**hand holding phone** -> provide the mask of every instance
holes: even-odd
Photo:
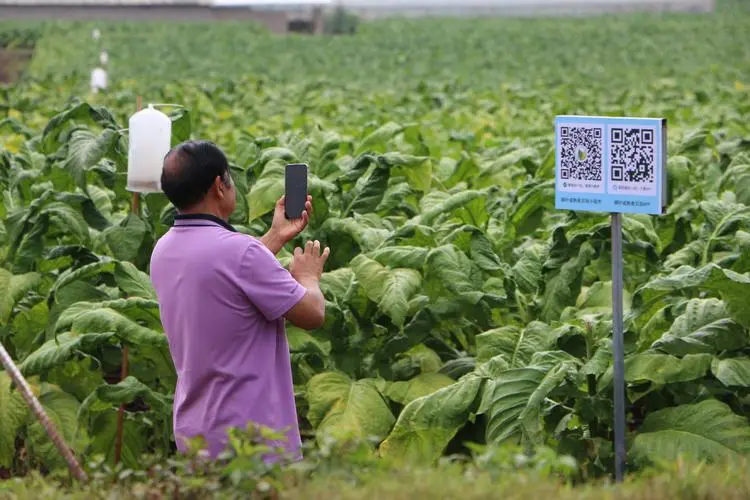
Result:
[[[303,209],[299,218],[290,219],[286,213],[286,196],[282,195],[276,202],[271,227],[267,233],[261,237],[261,241],[275,254],[279,252],[283,246],[302,232],[307,226],[310,216],[313,212],[312,200],[312,196],[307,195],[303,205]]]
[[[298,219],[302,217],[302,213],[305,209],[305,204],[307,200],[307,174],[308,168],[307,164],[297,163],[293,164],[287,164],[285,172],[285,215],[287,219]]]

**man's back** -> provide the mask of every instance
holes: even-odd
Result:
[[[235,232],[223,221],[204,216],[178,218],[173,228],[159,240],[152,255],[151,276],[160,304],[161,316],[178,376],[174,405],[174,430],[178,448],[182,451],[185,447],[180,438],[202,435],[207,439],[211,455],[215,456],[226,443],[225,429],[229,426],[245,427],[250,420],[279,430],[287,430],[288,450],[296,452],[300,444],[288,346],[285,334],[283,315],[305,295],[305,290],[280,264],[269,250],[257,239]]]

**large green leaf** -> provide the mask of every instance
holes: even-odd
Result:
[[[577,316],[582,317],[586,315],[603,314],[611,314],[612,310],[612,281],[598,281],[589,287],[582,288],[581,292],[575,304]],[[623,290],[623,311],[626,316],[631,308],[631,297],[627,290]]]
[[[323,273],[320,280],[321,291],[327,295],[343,301],[347,300],[352,291],[355,287],[356,283],[355,275],[351,268],[341,268],[331,271]]]
[[[460,182],[479,174],[479,169],[476,158],[470,155],[466,151],[462,151],[459,160],[455,162],[451,161],[450,165],[450,176],[442,182],[446,187],[451,188]]]
[[[358,180],[354,190],[354,196],[344,212],[344,216],[348,216],[354,213],[358,213],[362,214],[374,211],[382,201],[390,176],[390,169],[379,164],[367,174]]]
[[[82,454],[87,444],[87,433],[78,429],[78,411],[80,404],[76,398],[57,387],[45,384],[39,396],[39,401],[58,432],[75,453]],[[47,467],[51,469],[65,469],[67,464],[55,446],[38,420],[34,419],[28,430],[29,436],[29,446],[30,454],[43,463]]]
[[[500,354],[488,360],[475,365],[475,369],[473,373],[477,376],[484,378],[493,380],[500,376],[510,368],[509,364],[506,360],[504,354]]]
[[[432,164],[429,157],[421,156],[414,156],[396,152],[389,152],[379,156],[378,161],[395,169],[397,174],[403,174],[408,180],[410,185],[415,189],[424,192],[429,192],[432,180]]]
[[[421,275],[416,270],[403,268],[389,269],[364,255],[359,255],[351,261],[350,265],[367,295],[383,312],[389,316],[396,325],[403,326],[408,309],[408,301],[419,289],[421,282]]]
[[[420,374],[408,381],[397,381],[390,384],[387,390],[386,395],[395,402],[405,405],[420,397],[426,396],[446,386],[453,384],[454,380],[446,375],[434,372],[428,372]]]
[[[404,130],[403,126],[393,122],[388,122],[365,137],[359,144],[354,151],[354,155],[357,156],[366,152],[385,152],[386,144],[396,135],[400,133]]]
[[[24,401],[17,389],[11,389],[12,380],[5,371],[0,371],[0,467],[10,467],[15,455],[15,442],[18,431],[24,424],[29,413]]]
[[[439,355],[433,350],[423,344],[417,344],[404,352],[397,355],[399,359],[396,363],[405,362],[418,368],[421,373],[436,372],[442,367],[443,363]]]
[[[83,402],[80,406],[79,417],[85,415],[91,405],[97,401],[100,401],[118,407],[122,404],[127,404],[132,402],[137,398],[141,398],[143,402],[149,406],[151,410],[163,414],[167,414],[171,411],[172,397],[154,391],[136,378],[132,376],[128,376],[116,384],[103,384],[96,388]]]
[[[68,154],[63,166],[72,176],[77,186],[86,192],[88,183],[86,177],[86,171],[100,161],[113,147],[119,139],[119,132],[112,129],[105,129],[98,135],[87,129],[80,128],[73,131],[67,143],[68,149]]]
[[[429,274],[436,277],[443,285],[447,289],[459,299],[475,304],[483,297],[484,293],[481,289],[482,283],[478,281],[478,272],[470,259],[453,245],[445,245],[430,251],[427,258],[427,266]]]
[[[90,308],[89,303],[80,303],[67,309],[59,318],[56,327],[57,331],[70,328],[73,333],[82,334],[100,332],[113,332],[123,341],[137,345],[167,346],[166,335],[150,328],[142,326],[132,319],[118,311],[108,307]]]
[[[431,225],[438,217],[451,214],[455,210],[464,206],[483,195],[482,191],[470,190],[466,190],[453,194],[442,199],[437,203],[425,208],[422,214],[417,217],[415,224],[427,225]]]
[[[330,345],[321,342],[305,330],[292,326],[287,326],[286,331],[290,352],[297,353],[302,353],[315,354],[324,358],[330,354]]]
[[[722,184],[727,184],[731,186],[733,191],[736,195],[739,203],[750,206],[750,165],[740,163],[727,169],[723,176]]]
[[[524,186],[522,193],[513,209],[510,220],[513,233],[516,238],[533,233],[543,221],[543,215],[545,207],[550,207],[554,191],[554,181],[549,180],[539,183]]]
[[[309,380],[307,384],[307,391],[308,409],[307,418],[314,427],[317,427],[324,418],[336,401],[344,397],[353,381],[346,375],[338,372],[325,372],[316,375]]]
[[[536,293],[540,286],[542,281],[542,270],[547,251],[547,246],[540,243],[536,243],[523,248],[520,257],[513,266],[511,272],[511,276],[523,293]]]
[[[563,381],[570,366],[564,363],[550,370],[545,370],[537,367],[515,368],[500,373],[498,377],[489,381],[485,387],[480,408],[478,413],[487,415],[486,439],[488,443],[499,443],[512,439],[517,440],[524,436],[534,442],[539,442],[541,438],[540,415],[542,405],[546,396]]]
[[[75,121],[81,123],[96,124],[106,128],[118,129],[116,121],[112,115],[105,107],[97,105],[93,105],[83,102],[79,102],[52,117],[45,127],[42,134],[42,147],[45,152],[49,153],[55,150],[60,144],[60,136],[68,122]]]
[[[159,319],[153,316],[156,312],[158,315],[159,304],[157,300],[135,296],[132,297],[90,302],[83,301],[77,302],[65,309],[57,318],[57,326],[61,328],[71,326],[75,320],[77,316],[84,312],[90,311],[99,308],[111,309],[125,314],[132,319],[136,319],[139,321],[143,318]]]
[[[146,273],[142,272],[129,262],[118,262],[115,267],[114,274],[115,281],[120,289],[121,289],[130,297],[141,297],[146,299],[157,300],[157,296],[149,277]]]
[[[263,150],[258,161],[259,165],[267,166],[274,160],[283,164],[294,162],[298,160],[297,154],[288,148],[284,147],[270,147]]]
[[[638,462],[654,462],[663,461],[672,462],[680,456],[686,459],[712,461],[737,458],[750,452],[750,428],[747,419],[733,413],[729,406],[717,400],[709,399],[696,404],[681,405],[657,411],[647,416],[635,439],[631,452]]]
[[[704,377],[711,367],[712,356],[708,354],[690,354],[680,358],[665,354],[646,352],[625,358],[625,381],[638,383],[647,381],[658,384],[665,384],[695,380]]]
[[[381,213],[389,213],[399,208],[405,208],[407,200],[413,192],[413,191],[409,184],[405,182],[400,182],[398,183],[391,183],[384,193],[382,199],[376,207],[374,212]]]
[[[514,326],[507,326],[487,331],[477,335],[476,340],[478,361],[485,361],[498,355],[502,355],[511,368],[527,366],[535,352],[550,350],[556,339],[556,331],[545,324],[540,322],[533,322],[525,328]]]
[[[87,184],[87,190],[92,203],[96,209],[103,217],[107,218],[111,217],[113,208],[113,198],[115,198],[115,194],[111,191],[94,184]]]
[[[22,308],[14,317],[10,328],[12,342],[15,349],[15,355],[18,360],[22,359],[33,349],[35,341],[44,332],[48,322],[49,314],[49,310],[46,302],[40,302],[29,308]]]
[[[317,431],[319,436],[330,436],[339,440],[344,440],[352,438],[381,440],[387,436],[393,425],[395,419],[388,405],[375,384],[372,380],[363,379],[352,383],[346,396],[335,403],[318,427]]]
[[[24,295],[37,286],[40,281],[41,277],[38,273],[29,273],[18,275],[14,275],[4,269],[0,268],[0,326],[7,324],[13,310],[14,306]]]
[[[384,265],[393,268],[403,268],[422,269],[425,263],[429,249],[421,247],[411,246],[387,246],[372,252],[367,256]]]
[[[686,305],[684,313],[676,318],[669,331],[652,344],[651,348],[680,356],[692,353],[717,353],[721,351],[742,349],[748,342],[747,333],[743,327],[728,317],[725,305],[721,300],[711,298],[709,299],[691,299]]]
[[[682,266],[667,276],[655,279],[642,286],[636,293],[642,301],[642,308],[646,308],[652,303],[675,291],[682,291],[692,288],[718,293],[727,305],[727,309],[735,320],[746,328],[750,328],[750,310],[747,306],[747,298],[750,294],[750,277],[722,268],[712,263],[698,269],[687,266]]]
[[[44,207],[39,214],[40,218],[45,217],[58,226],[58,230],[62,232],[68,233],[75,237],[76,241],[86,245],[89,241],[89,226],[81,213],[71,206],[62,202],[53,202]]]
[[[714,359],[711,366],[711,371],[716,378],[723,384],[728,387],[750,387],[750,358],[746,357],[739,357],[741,358]]]
[[[490,241],[478,228],[471,226],[465,226],[463,229],[471,234],[469,246],[469,254],[474,263],[481,269],[489,273],[497,272],[501,270],[505,271],[511,269],[502,262],[501,262]]]
[[[172,146],[182,142],[187,141],[190,137],[192,129],[190,111],[188,108],[181,107],[174,110],[170,113],[171,127],[171,142]]]
[[[345,440],[353,438],[367,439],[372,438],[383,439],[389,432],[395,420],[378,387],[378,381],[371,379],[353,381],[343,374],[332,372],[327,372],[315,376],[308,382],[307,391],[309,405],[308,418],[315,428],[319,439],[329,436],[339,440]]]
[[[103,258],[99,261],[84,265],[75,269],[70,268],[61,273],[53,285],[49,295],[54,298],[61,290],[75,282],[80,281],[88,280],[103,273],[112,273],[117,263],[108,258]],[[78,300],[87,300],[83,297]]]
[[[34,135],[34,131],[30,129],[14,118],[8,117],[0,120],[0,131],[5,131],[3,130],[8,129],[16,134],[20,134],[25,136],[29,138]]]
[[[723,200],[717,200],[713,201],[704,201],[700,205],[713,229],[705,245],[701,262],[703,264],[707,263],[710,251],[714,242],[727,233],[730,229],[742,224],[746,228],[750,227],[750,207],[740,204]]]
[[[56,339],[52,339],[46,342],[36,350],[27,356],[19,366],[22,373],[27,377],[46,373],[54,367],[64,363],[78,353],[87,353],[101,345],[109,343],[114,334],[110,332],[81,334],[70,332],[59,334]]]
[[[372,218],[368,218],[358,217],[355,213],[355,217],[349,217],[345,219],[335,218],[328,219],[324,224],[322,229],[334,233],[343,233],[349,235],[359,246],[364,251],[368,251],[373,250],[380,246],[386,239],[392,235],[392,231],[384,227],[375,225]]]
[[[562,312],[565,307],[573,305],[579,293],[583,269],[589,262],[596,252],[590,244],[584,243],[575,259],[565,263],[557,274],[549,280],[545,288],[544,297],[541,313],[541,318],[545,321],[554,321],[559,319]]]
[[[543,409],[545,405],[545,400],[549,394],[564,382],[567,375],[575,373],[575,367],[577,360],[573,361],[564,361],[552,367],[550,367],[539,385],[532,393],[528,401],[518,417],[521,423],[524,434],[527,439],[534,444],[539,445],[543,444],[544,440],[544,434]],[[493,423],[491,419],[489,425]]]
[[[115,409],[97,414],[90,426],[91,444],[89,454],[101,454],[107,460],[108,464],[113,465],[114,459],[115,442],[117,434],[117,410]],[[135,468],[142,464],[142,456],[146,452],[149,436],[153,436],[153,429],[147,427],[141,422],[128,418],[126,413],[123,426],[121,460],[125,467]]]
[[[139,253],[139,251],[148,232],[148,228],[141,218],[133,214],[129,214],[118,225],[110,227],[104,231],[104,237],[110,250],[115,258],[122,261],[130,261],[135,260]]]
[[[408,403],[399,416],[389,436],[381,443],[380,452],[386,458],[411,462],[433,462],[438,459],[450,441],[465,424],[471,413],[476,411],[483,379],[470,374],[456,382],[428,395],[415,399]]]
[[[253,184],[247,196],[247,202],[249,209],[249,214],[248,223],[264,215],[273,211],[276,203],[280,196],[284,194],[284,184],[285,162],[278,160],[274,160],[265,166],[260,176]]]
[[[585,375],[590,375],[599,376],[605,373],[613,361],[612,344],[612,340],[608,338],[604,338],[597,341],[597,342],[593,356],[582,366],[581,373]]]

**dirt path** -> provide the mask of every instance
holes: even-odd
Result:
[[[4,49],[0,48],[0,83],[9,83],[15,81],[21,74],[30,61],[33,53],[33,49]]]

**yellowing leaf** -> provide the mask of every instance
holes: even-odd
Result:
[[[377,262],[363,255],[359,255],[351,261],[351,266],[369,298],[378,304],[379,308],[391,318],[396,325],[400,326],[404,323],[408,307],[408,300],[418,291],[421,284],[421,275],[417,270],[402,268],[388,269]]]

